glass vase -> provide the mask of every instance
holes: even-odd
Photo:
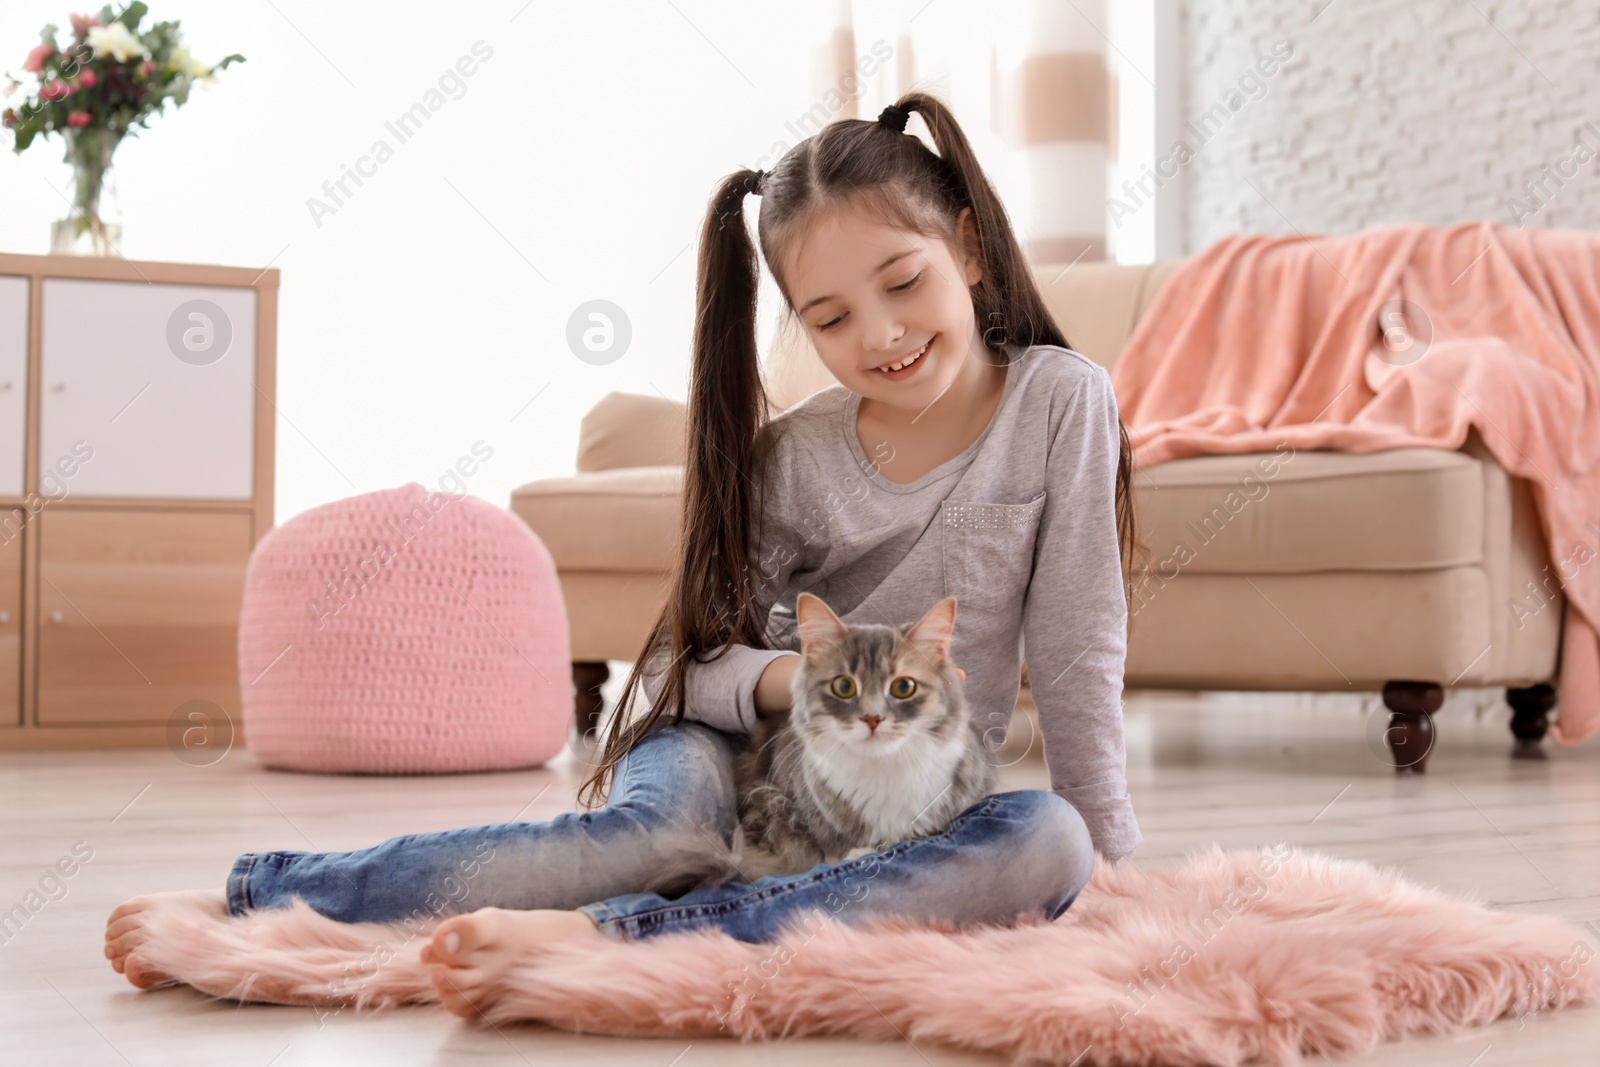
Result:
[[[52,224],[52,253],[59,254],[102,256],[120,256],[121,226],[116,217],[115,182],[111,159],[121,138],[110,130],[82,128],[65,130],[63,135],[67,145],[65,159],[73,168],[71,210],[67,217]]]

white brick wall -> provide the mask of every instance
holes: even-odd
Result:
[[[1185,0],[1183,18],[1187,68],[1185,115],[1188,119],[1223,101],[1252,63],[1281,39],[1292,43],[1294,55],[1203,144],[1183,169],[1187,189],[1189,253],[1233,232],[1346,233],[1368,226],[1405,222],[1444,225],[1476,218],[1523,224],[1600,229],[1600,3],[1590,0],[1346,0],[1214,0]],[[1542,182],[1543,191],[1530,197],[1523,183]]]

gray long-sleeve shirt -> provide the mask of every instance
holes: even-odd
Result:
[[[889,482],[877,469],[889,454],[887,445],[863,447],[855,431],[859,396],[839,384],[819,391],[776,416],[758,580],[775,583],[765,649],[733,644],[688,663],[685,717],[731,732],[750,733],[756,721],[753,689],[773,658],[799,653],[794,602],[802,590],[820,596],[844,621],[903,625],[917,620],[944,594],[958,597],[950,660],[966,672],[965,690],[976,718],[998,748],[1017,702],[1024,651],[1053,790],[1080,810],[1097,850],[1112,860],[1124,859],[1142,840],[1127,789],[1121,697],[1128,615],[1122,584],[1114,498],[1119,439],[1116,403],[1108,371],[1072,350],[1042,345],[1013,349],[1000,404],[983,433],[963,452],[910,483]],[[656,656],[642,681],[650,701],[658,699],[663,656]]]

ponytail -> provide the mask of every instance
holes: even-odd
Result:
[[[764,646],[767,605],[762,603],[748,564],[757,541],[763,478],[769,444],[765,428],[769,407],[760,372],[756,326],[759,263],[745,223],[744,195],[760,191],[764,172],[744,170],[725,178],[710,205],[701,230],[679,544],[667,601],[646,639],[607,728],[602,757],[579,786],[579,800],[598,800],[622,758],[664,714],[673,723],[682,721],[688,659],[732,643]],[[652,708],[631,724],[626,713],[650,661],[653,675],[666,671]]]

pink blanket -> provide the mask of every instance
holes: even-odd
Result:
[[[1559,676],[1559,719],[1550,732],[1561,745],[1574,745],[1600,730],[1600,465],[1600,233],[1550,229],[1509,230],[1483,221],[1442,229],[1410,225],[1378,228],[1343,237],[1229,236],[1188,262],[1168,281],[1135,332],[1111,375],[1139,467],[1196,454],[1272,451],[1277,445],[1364,453],[1406,447],[1460,448],[1473,424],[1505,470],[1529,481],[1543,524],[1553,572],[1566,598]]]

